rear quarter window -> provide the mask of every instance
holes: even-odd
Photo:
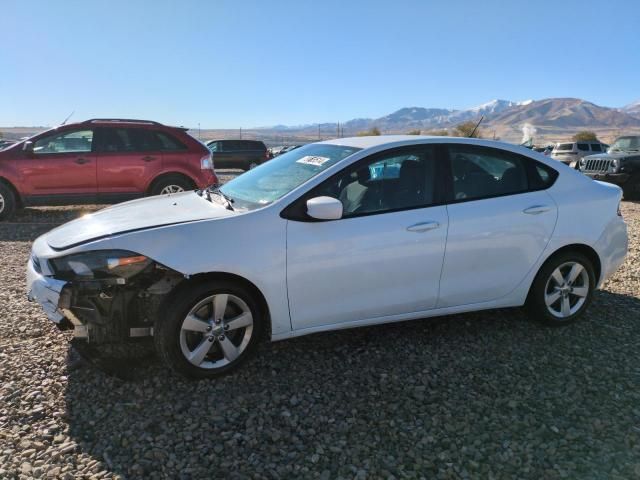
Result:
[[[583,151],[589,151],[589,144],[585,143],[578,143],[577,146],[578,150]]]
[[[558,176],[558,172],[552,168],[539,162],[527,158],[528,171],[529,190],[542,190],[551,187],[557,178]]]
[[[179,140],[172,135],[166,132],[154,131],[155,135],[163,151],[180,151],[187,150],[187,146]]]
[[[601,145],[599,144],[591,144],[591,150],[595,152],[601,152],[602,150]]]

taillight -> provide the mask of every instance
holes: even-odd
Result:
[[[210,153],[201,158],[200,162],[201,164],[201,169],[204,170],[213,170],[214,168],[212,154]]]

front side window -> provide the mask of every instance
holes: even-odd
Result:
[[[328,196],[339,199],[343,205],[343,218],[392,211],[430,206],[435,203],[435,171],[434,146],[425,146],[418,149],[413,148],[409,151],[400,151],[379,155],[368,161],[360,162],[328,180],[312,192],[312,196]]]
[[[33,150],[35,154],[73,153],[91,152],[93,139],[93,130],[77,130],[51,134],[41,138],[35,141]]]
[[[328,168],[358,151],[360,148],[325,144],[311,144],[279,156],[245,173],[226,183],[220,190],[234,201],[234,207],[253,209],[269,204],[282,197]]]
[[[528,185],[526,166],[523,157],[496,149],[466,145],[452,145],[448,147],[451,164],[454,200],[465,200],[485,198],[518,193],[527,191]]]

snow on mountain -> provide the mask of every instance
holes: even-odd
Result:
[[[626,113],[635,117],[640,118],[640,100],[633,102],[621,108],[620,110]]]

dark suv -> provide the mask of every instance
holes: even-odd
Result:
[[[270,156],[266,147],[262,141],[248,140],[211,140],[206,144],[212,153],[214,162],[217,169],[237,169],[248,170],[270,159]]]
[[[579,169],[591,178],[604,181],[618,185],[623,189],[624,198],[628,200],[635,199],[640,199],[640,136],[621,136],[609,148],[608,153],[586,156],[579,161]]]
[[[65,125],[46,131],[0,151],[0,220],[8,218],[17,207],[35,205],[56,205],[90,203],[114,203],[147,195],[163,194],[204,187],[217,183],[210,152],[204,145],[189,135],[185,128],[171,127],[152,121],[113,119],[92,119],[84,122]]]

